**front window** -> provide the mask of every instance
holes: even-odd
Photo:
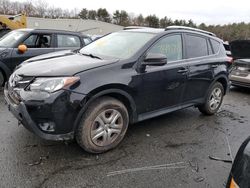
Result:
[[[29,36],[23,43],[24,44],[29,48],[50,48],[51,46],[51,35],[47,34],[33,34]]]
[[[157,53],[161,54],[166,55],[168,62],[181,60],[182,58],[182,40],[181,35],[171,35],[173,36],[168,36],[158,41],[149,51],[149,53]]]
[[[107,56],[112,58],[125,59],[132,57],[138,50],[142,47],[151,39],[156,35],[151,33],[133,32],[115,32],[117,33],[112,33],[93,42],[85,47],[81,49],[80,53],[87,54],[94,54],[98,56]]]
[[[0,39],[0,47],[13,47],[21,38],[27,34],[27,32],[23,31],[13,31],[9,33],[4,36]]]

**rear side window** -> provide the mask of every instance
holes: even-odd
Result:
[[[72,48],[70,47],[75,47],[80,48],[81,46],[80,38],[77,36],[70,35],[58,34],[57,37],[57,47],[60,48],[68,47]]]
[[[168,36],[164,38],[159,40],[149,51],[149,53],[159,53],[165,55],[166,55],[168,62],[180,60],[182,59],[182,40],[181,35],[171,35],[173,36]]]
[[[194,58],[199,57],[206,56],[208,55],[208,51],[207,42],[206,38],[201,37],[193,35],[186,35],[185,40],[186,38],[186,46],[187,58]]]
[[[218,41],[211,39],[211,43],[215,54],[218,53],[220,45],[220,43]]]

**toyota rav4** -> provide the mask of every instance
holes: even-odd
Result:
[[[124,138],[128,125],[177,110],[193,106],[197,107],[203,114],[211,115],[217,112],[229,87],[228,72],[233,58],[228,57],[222,41],[212,33],[196,29],[175,26],[164,29],[142,28],[133,28],[109,34],[84,47],[79,52],[64,51],[36,57],[24,62],[11,76],[5,87],[4,93],[9,109],[20,122],[28,129],[37,135],[48,140],[64,140],[76,138],[79,145],[88,152],[95,153],[101,153],[116,147]]]

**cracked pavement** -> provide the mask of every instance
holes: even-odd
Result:
[[[212,187],[216,188],[224,186],[232,164],[219,161],[210,160],[208,156],[212,156],[224,159],[231,159],[227,138],[234,158],[240,145],[250,134],[250,90],[246,89],[232,88],[229,94],[224,98],[224,102],[219,112],[213,116],[203,116],[196,108],[189,108],[175,112],[130,126],[123,142],[116,149],[100,155],[92,155],[85,152],[73,141],[68,143],[44,141],[26,130],[22,125],[18,126],[17,120],[15,119],[4,104],[3,94],[0,90],[0,187],[18,187],[22,188],[37,187],[74,187],[78,188],[89,187],[181,187],[204,187],[208,188]],[[166,167],[159,168],[151,167],[157,165],[164,165],[178,162],[182,163],[183,168],[172,168]],[[112,172],[129,169],[126,173],[118,174]],[[132,170],[136,168],[143,168],[140,170]],[[108,174],[114,174],[109,177]]]

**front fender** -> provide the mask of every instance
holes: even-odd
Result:
[[[7,81],[8,79],[9,78],[11,74],[11,70],[2,62],[0,60],[0,68],[3,72],[6,78]]]
[[[89,93],[84,99],[84,101],[82,101],[82,106],[83,106],[81,110],[78,115],[74,124],[74,130],[76,129],[80,121],[83,114],[87,109],[90,103],[94,101],[96,99],[102,96],[109,95],[111,96],[115,94],[122,96],[129,101],[129,103],[131,111],[130,123],[134,123],[138,120],[137,115],[136,109],[136,105],[133,99],[130,94],[123,90],[115,88],[109,88],[111,89],[106,89],[98,92],[94,92],[94,91]]]

